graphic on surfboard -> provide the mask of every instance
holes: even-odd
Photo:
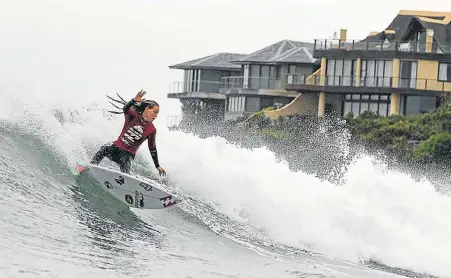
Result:
[[[145,209],[163,209],[180,203],[182,200],[158,187],[156,182],[151,181],[153,180],[145,181],[141,180],[131,175],[112,169],[106,168],[96,165],[88,164],[90,165],[77,165],[76,170],[81,174],[85,174],[94,179],[102,185],[102,188],[117,199],[130,207]]]

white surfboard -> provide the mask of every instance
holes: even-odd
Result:
[[[81,165],[77,166],[77,171],[81,174],[85,174],[99,182],[103,189],[109,193],[117,199],[130,207],[145,209],[163,209],[172,206],[181,202],[182,200],[158,187],[157,183],[151,180],[145,181],[131,175],[112,169],[106,168],[96,165],[89,164],[85,166]]]

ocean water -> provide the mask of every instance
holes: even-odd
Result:
[[[162,118],[156,121],[158,132],[157,142],[161,164],[170,175],[160,181],[184,199],[184,203],[166,210],[130,210],[86,180],[76,175],[74,169],[76,163],[87,162],[99,146],[114,139],[122,127],[122,115],[114,116],[102,111],[108,107],[107,100],[87,105],[72,103],[55,105],[59,100],[23,99],[17,89],[4,88],[0,98],[0,277],[125,277],[430,277],[451,277],[451,204],[449,196],[439,194],[428,180],[417,182],[404,173],[387,171],[382,164],[364,156],[353,162],[345,174],[346,182],[341,187],[301,172],[293,172],[271,152],[264,148],[250,150],[235,146],[218,137],[202,139],[194,135],[166,129]],[[143,144],[132,167],[134,172],[158,179],[149,153]],[[116,167],[105,159],[102,165]]]

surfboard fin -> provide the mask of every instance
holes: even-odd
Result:
[[[77,165],[76,167],[76,171],[79,173],[85,172],[86,171],[90,169],[86,166],[81,165]]]

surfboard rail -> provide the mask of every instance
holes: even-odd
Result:
[[[98,182],[99,186],[118,200],[130,207],[142,209],[164,209],[173,206],[182,202],[181,199],[173,194],[166,191],[160,187],[156,181],[151,180],[147,180],[125,173],[113,169],[91,164],[86,165],[76,165],[76,171],[80,174],[86,175]]]

